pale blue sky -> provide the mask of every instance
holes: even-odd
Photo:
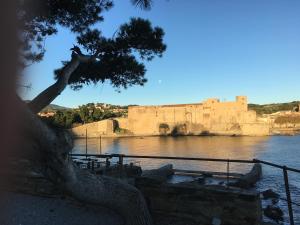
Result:
[[[152,104],[185,103],[199,102],[209,97],[217,97],[223,100],[233,100],[236,95],[247,95],[251,103],[260,103],[283,102],[300,99],[300,0],[294,0],[168,0],[154,0],[154,5],[151,11],[142,11],[132,6],[129,0],[116,0],[114,8],[105,14],[105,21],[98,25],[105,35],[110,36],[116,31],[119,25],[129,20],[130,17],[141,17],[150,19],[153,25],[162,27],[166,33],[165,42],[168,46],[163,58],[155,58],[153,62],[147,63],[147,73],[148,83],[143,87],[132,87],[117,94],[107,83],[88,87],[76,92],[68,88],[52,103],[72,107],[91,102],[103,102],[122,105],[133,104],[147,105]],[[24,98],[30,99],[54,82],[53,75],[53,70],[61,66],[60,61],[70,59],[70,48],[75,42],[75,38],[69,31],[60,29],[57,36],[49,38],[46,43],[47,52],[43,61],[31,67],[24,77],[25,83],[32,83],[32,89],[23,92]]]

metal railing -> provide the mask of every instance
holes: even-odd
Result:
[[[299,206],[299,204],[292,202],[289,184],[288,171],[300,173],[300,169],[297,169],[282,165],[280,165],[266,161],[257,159],[250,160],[232,159],[209,158],[193,157],[183,157],[161,156],[154,156],[136,155],[114,154],[104,154],[106,155],[100,154],[70,154],[71,157],[83,157],[87,158],[91,157],[98,158],[102,158],[106,159],[118,158],[118,162],[121,167],[123,167],[124,158],[131,159],[155,159],[178,160],[196,161],[217,162],[222,162],[227,163],[227,184],[229,181],[230,167],[230,163],[243,163],[250,164],[259,163],[270,166],[276,168],[281,169],[283,173],[285,187],[286,199],[281,198],[279,199],[284,200],[287,202],[288,208],[289,217],[290,225],[295,225],[294,220],[293,209],[293,205]]]

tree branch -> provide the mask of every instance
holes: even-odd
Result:
[[[96,56],[91,56],[80,54],[75,54],[73,51],[71,61],[65,66],[60,75],[60,76],[56,82],[52,85],[47,88],[38,95],[31,101],[27,104],[33,113],[37,113],[41,111],[42,109],[48,105],[65,89],[72,74],[78,67],[81,62],[86,62],[96,60]]]

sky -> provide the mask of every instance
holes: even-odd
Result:
[[[69,107],[74,107],[91,102],[102,102],[121,105],[135,104],[142,105],[152,105],[186,103],[197,103],[212,97],[218,98],[222,101],[233,101],[237,95],[247,95],[250,102],[259,104],[300,100],[300,0],[294,0],[187,0],[153,0],[153,8],[148,12],[132,6],[129,0],[115,0],[115,6],[109,11],[104,14],[105,21],[97,25],[105,36],[111,37],[120,25],[128,21],[132,17],[142,17],[150,20],[153,26],[161,26],[165,32],[164,41],[167,45],[167,49],[162,58],[157,58],[146,64],[148,81],[144,87],[138,86],[131,87],[118,93],[108,83],[86,86],[79,91],[73,91],[69,87],[51,103]],[[22,83],[31,85],[30,89],[21,90],[24,99],[31,99],[54,82],[53,70],[61,66],[61,61],[70,59],[70,49],[75,43],[75,36],[66,29],[60,28],[58,35],[48,38],[45,45],[47,51],[43,61],[28,68],[23,77]]]

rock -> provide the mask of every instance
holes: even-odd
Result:
[[[235,182],[229,183],[229,186],[232,186],[242,188],[246,188],[246,189],[254,186],[257,181],[261,178],[262,172],[262,168],[261,164],[257,163],[255,163],[251,170],[251,171],[244,175]]]
[[[262,194],[264,199],[269,199],[274,198],[272,199],[277,199],[279,198],[279,194],[275,193],[272,189],[269,189],[262,192]]]
[[[151,180],[154,182],[161,183],[165,182],[168,178],[169,177],[173,175],[174,173],[173,169],[173,165],[172,164],[168,164],[166,165],[161,167],[157,169],[149,170],[143,172],[141,178],[142,178],[146,179]]]
[[[197,180],[198,183],[201,184],[205,184],[205,177],[198,177]]]
[[[280,201],[277,199],[272,199],[272,204],[274,205],[278,203]]]
[[[213,177],[213,175],[208,173],[203,173],[203,176],[207,178],[209,178]]]
[[[283,221],[283,212],[279,207],[271,206],[270,205],[266,207],[263,211],[264,211],[264,215],[269,218],[272,219],[278,223],[279,221]]]

